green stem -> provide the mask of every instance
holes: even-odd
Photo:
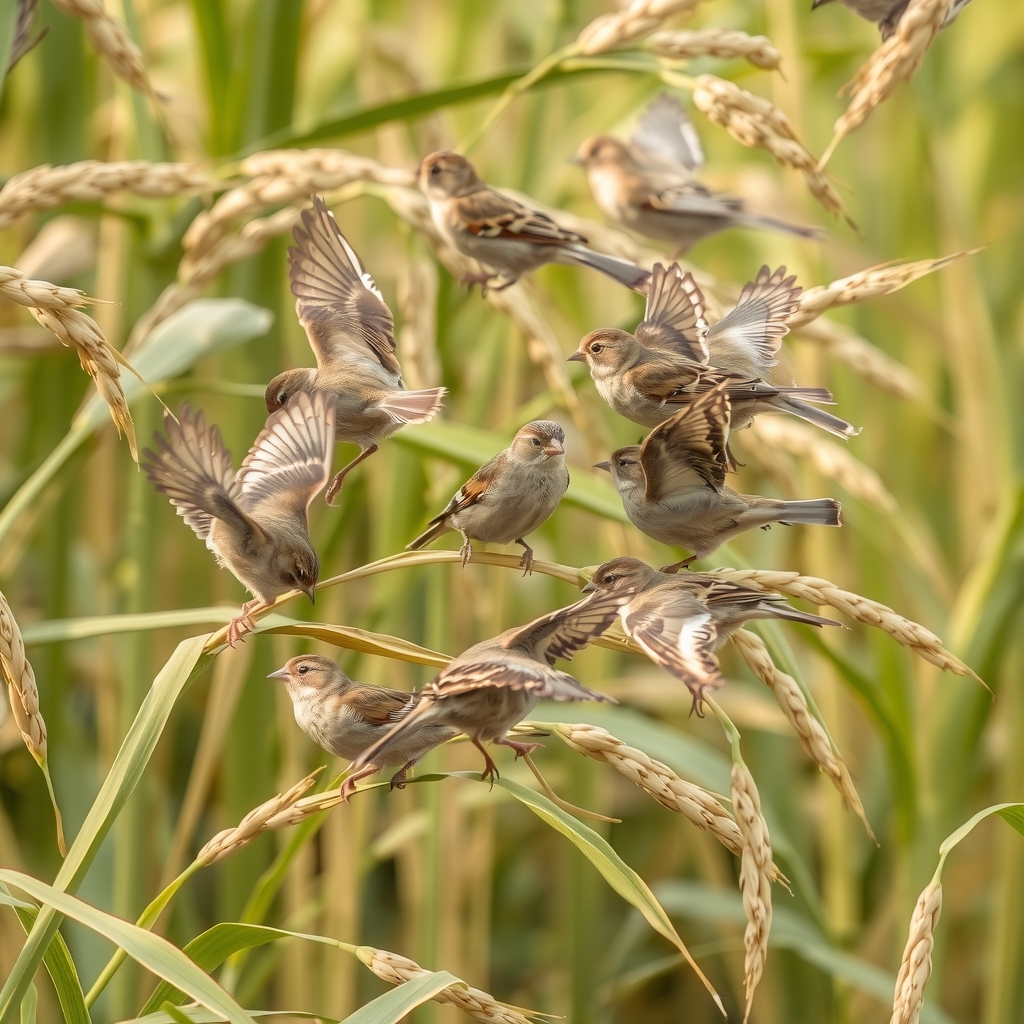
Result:
[[[740,748],[740,732],[721,706],[711,696],[705,695],[702,700],[712,709],[723,729],[730,744],[733,763],[742,764],[743,760]]]

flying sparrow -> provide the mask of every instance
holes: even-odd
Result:
[[[292,703],[296,723],[317,744],[331,753],[350,760],[383,735],[415,707],[420,699],[418,695],[355,682],[333,661],[325,657],[305,655],[292,658],[280,669],[269,674],[268,678],[283,680]],[[346,778],[341,789],[342,797],[347,800],[357,781],[386,768],[400,766],[390,783],[391,788],[404,788],[408,771],[430,750],[456,735],[458,730],[441,724],[424,724],[408,731],[375,760]]]
[[[499,289],[510,286],[522,275],[546,263],[556,263],[588,266],[637,291],[644,292],[649,273],[635,264],[588,249],[584,236],[561,227],[546,214],[529,208],[482,182],[471,163],[462,156],[451,152],[438,152],[425,157],[418,170],[420,187],[429,201],[433,222],[446,241],[464,255],[476,260],[490,271],[467,279],[467,283],[478,283]]]
[[[294,229],[295,246],[288,249],[291,290],[297,298],[296,310],[317,361],[316,369],[303,367],[289,370],[272,379],[264,394],[268,410],[274,412],[298,392],[323,391],[334,399],[336,440],[359,445],[362,452],[336,475],[326,493],[327,504],[332,504],[348,472],[378,450],[378,444],[407,424],[428,421],[439,411],[446,388],[407,391],[396,355],[393,317],[376,285],[341,232],[323,197],[313,196],[313,208],[302,212],[302,224]]]
[[[587,593],[625,586],[634,590],[634,596],[619,611],[625,633],[636,642],[651,659],[681,680],[692,693],[694,711],[699,715],[703,691],[721,686],[724,681],[714,654],[745,622],[754,619],[783,619],[817,626],[842,625],[835,621],[795,609],[780,595],[768,593],[706,573],[665,574],[634,558],[619,557],[600,565],[582,591]]]
[[[909,4],[909,0],[839,0],[843,5],[863,18],[877,24],[884,42],[895,33],[900,20]],[[945,28],[955,20],[971,0],[953,0],[941,27]],[[834,0],[813,0],[811,7],[812,11]]]
[[[730,399],[724,381],[655,428],[641,445],[622,448],[614,452],[610,460],[595,467],[610,471],[629,520],[646,535],[663,543],[689,548],[695,555],[661,570],[672,573],[698,558],[705,557],[726,540],[750,529],[777,523],[791,525],[799,523],[841,526],[840,504],[832,499],[785,501],[740,494],[724,486],[729,461],[726,448],[729,429]]]
[[[539,744],[510,740],[506,734],[531,712],[541,698],[563,701],[587,700],[613,702],[612,698],[582,686],[574,677],[553,667],[557,659],[571,660],[573,655],[606,630],[631,595],[628,586],[596,594],[473,646],[452,661],[420,694],[419,704],[384,736],[357,757],[352,766],[356,769],[378,761],[412,729],[429,724],[451,727],[467,735],[485,759],[484,779],[497,777],[497,767],[481,743],[490,742],[513,748],[518,756],[532,752]]]
[[[457,530],[464,540],[461,549],[463,567],[472,555],[471,540],[504,544],[514,542],[525,548],[520,563],[525,575],[532,572],[533,551],[523,538],[538,528],[551,516],[568,487],[569,475],[564,459],[564,430],[554,421],[537,420],[527,424],[517,432],[511,445],[482,466],[456,493],[444,510],[431,521],[427,530],[408,545],[406,550],[417,550],[451,530]]]
[[[599,393],[617,413],[643,426],[656,426],[693,401],[695,397],[724,384],[733,406],[733,431],[747,427],[760,412],[787,412],[846,439],[858,433],[860,428],[807,403],[831,403],[833,395],[825,389],[774,385],[740,367],[769,365],[781,342],[778,310],[791,304],[783,298],[790,289],[779,277],[784,268],[772,275],[764,267],[756,282],[747,285],[735,309],[712,328],[708,329],[699,290],[688,273],[683,274],[675,264],[666,270],[661,264],[654,264],[644,318],[633,334],[614,328],[599,329],[584,337],[568,361],[586,362]],[[719,355],[726,365],[721,367],[715,358]]]
[[[609,219],[640,234],[674,245],[681,254],[702,238],[735,227],[777,231],[805,238],[821,239],[825,234],[820,229],[800,226],[748,212],[743,199],[711,190],[693,175],[705,162],[698,134],[679,101],[662,92],[649,104],[628,144],[608,135],[588,138],[580,147],[573,161],[585,168],[590,189],[599,208]]]
[[[166,437],[155,434],[158,451],[145,450],[143,468],[158,490],[166,494],[177,511],[213,553],[219,565],[228,569],[255,596],[229,624],[228,643],[233,644],[255,626],[252,616],[289,591],[302,591],[314,602],[320,564],[308,534],[307,508],[329,479],[334,433],[334,408],[322,393],[302,393],[291,399],[285,407],[271,414],[236,474],[217,425],[207,426],[201,411],[193,415],[185,404],[177,421],[168,411],[163,418]]]

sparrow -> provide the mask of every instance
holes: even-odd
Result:
[[[710,574],[693,572],[676,575],[661,572],[634,558],[620,557],[601,564],[582,590],[585,594],[627,585],[635,594],[618,612],[625,632],[656,663],[680,679],[691,691],[694,712],[701,717],[700,705],[705,691],[718,688],[724,682],[715,653],[746,622],[753,619],[783,619],[820,627],[825,625],[842,626],[838,622],[792,608],[781,595],[771,594]]]
[[[673,244],[680,255],[704,237],[735,227],[777,231],[804,238],[821,239],[825,232],[748,212],[743,199],[712,190],[693,175],[704,165],[704,154],[696,130],[679,101],[662,92],[649,104],[628,144],[608,135],[587,138],[580,146],[572,161],[584,167],[595,203],[609,219],[644,236]]]
[[[499,772],[482,743],[489,742],[510,747],[521,757],[540,745],[510,740],[506,734],[532,711],[541,698],[563,701],[591,700],[615,703],[612,698],[585,687],[568,674],[553,667],[558,658],[570,660],[574,654],[603,633],[615,619],[622,604],[629,600],[631,589],[625,586],[596,594],[471,647],[455,659],[419,694],[419,703],[384,736],[361,753],[351,765],[357,770],[382,758],[413,729],[439,724],[465,733],[482,754],[486,765],[481,778],[494,780]]]
[[[361,453],[337,474],[327,490],[326,501],[331,505],[350,470],[377,451],[379,443],[407,424],[429,421],[440,409],[446,388],[407,391],[396,355],[393,316],[377,286],[342,233],[322,197],[313,196],[313,208],[302,211],[302,223],[293,230],[295,245],[288,249],[290,286],[296,298],[296,311],[316,358],[317,368],[294,368],[276,376],[266,388],[265,401],[270,413],[284,406],[291,396],[299,392],[323,391],[334,400],[336,440],[360,445]]]
[[[429,202],[432,219],[441,236],[458,251],[483,265],[488,272],[467,278],[466,283],[479,283],[497,290],[510,286],[522,275],[546,263],[581,265],[597,270],[630,288],[641,292],[645,290],[649,272],[633,263],[588,249],[586,237],[562,227],[544,213],[531,209],[482,182],[471,163],[462,156],[451,152],[436,152],[424,158],[418,169],[419,185]]]
[[[525,575],[532,573],[534,552],[523,538],[538,528],[551,516],[568,487],[570,477],[564,461],[564,430],[554,421],[538,420],[525,425],[516,434],[511,445],[488,461],[459,489],[442,512],[430,521],[428,529],[407,546],[407,550],[418,550],[450,530],[457,530],[462,536],[462,565],[466,565],[472,554],[471,540],[504,544],[513,542],[525,548],[520,563]]]
[[[866,20],[876,23],[880,31],[882,40],[887,40],[895,33],[900,20],[909,4],[909,0],[839,0],[843,5]],[[971,0],[953,0],[941,27],[945,28],[955,20]],[[815,10],[834,0],[813,0],[811,9]]]
[[[693,556],[660,570],[671,573],[715,550],[721,543],[749,529],[777,524],[790,525],[799,523],[841,526],[840,504],[832,499],[785,501],[740,494],[723,485],[728,468],[726,445],[729,429],[730,400],[725,381],[705,393],[653,430],[641,445],[622,448],[596,467],[610,472],[630,522],[653,540],[694,550]]]
[[[656,426],[693,401],[695,397],[721,385],[727,387],[733,410],[732,431],[744,428],[761,412],[787,412],[845,439],[860,432],[849,423],[807,403],[832,403],[832,394],[826,389],[773,385],[749,370],[771,365],[785,331],[780,327],[779,310],[789,307],[784,267],[772,274],[764,267],[755,282],[747,284],[736,307],[711,329],[704,318],[703,301],[689,273],[682,273],[676,263],[667,269],[655,263],[651,276],[644,319],[633,333],[613,328],[602,328],[585,336],[568,360],[587,363],[600,396],[618,413],[642,426]],[[716,357],[727,365],[717,365]]]
[[[217,425],[207,426],[202,412],[193,413],[183,404],[178,421],[168,411],[164,417],[165,436],[154,434],[158,451],[145,450],[142,467],[157,489],[166,494],[178,513],[211,550],[220,566],[228,569],[255,596],[229,624],[228,641],[232,646],[244,633],[255,628],[254,613],[272,604],[281,595],[297,589],[314,601],[320,565],[308,533],[307,508],[329,479],[334,433],[334,407],[322,393],[299,393],[283,408],[271,414],[236,474]]]
[[[317,744],[334,755],[351,760],[410,712],[420,700],[418,695],[355,682],[333,661],[325,657],[306,655],[291,658],[282,668],[269,674],[268,678],[283,681],[292,703],[296,724]],[[346,778],[341,788],[342,799],[347,800],[357,781],[386,768],[400,766],[390,781],[390,789],[404,788],[408,772],[428,751],[456,735],[458,730],[441,724],[425,724],[408,731],[381,756]]]

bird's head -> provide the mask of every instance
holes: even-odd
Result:
[[[511,446],[511,453],[516,460],[522,462],[535,462],[539,463],[564,456],[564,431],[561,425],[553,421],[537,420],[527,424],[517,432]]]
[[[334,661],[325,657],[314,655],[301,655],[290,659],[283,667],[269,674],[267,678],[280,680],[292,684],[298,684],[318,690],[336,689],[340,684],[349,685],[351,681]]]
[[[624,331],[609,328],[592,332],[581,340],[577,351],[568,357],[568,361],[586,362],[594,377],[611,375],[624,369],[635,357],[638,344],[633,336]]]
[[[473,165],[464,157],[457,153],[443,151],[431,154],[421,161],[418,171],[418,181],[421,189],[427,197],[441,199],[459,195],[472,190],[481,183]]]
[[[284,407],[290,398],[302,391],[311,391],[315,372],[312,368],[295,368],[284,372],[275,377],[268,385],[265,391],[265,400],[268,411],[272,413]]]
[[[658,572],[638,559],[627,557],[622,557],[606,561],[596,569],[590,581],[582,588],[583,592],[625,587],[634,590],[641,590],[658,576]]]
[[[315,550],[305,537],[293,541],[288,541],[280,544],[275,554],[272,571],[282,591],[297,590],[305,594],[315,604],[315,587],[319,577],[319,562]]]
[[[608,461],[596,464],[595,467],[609,471],[617,488],[620,492],[625,488],[645,485],[645,474],[640,461],[641,447],[637,445],[621,448],[614,452]]]
[[[621,166],[629,162],[629,155],[625,145],[619,140],[613,137],[605,135],[587,138],[580,146],[571,161],[589,170]]]

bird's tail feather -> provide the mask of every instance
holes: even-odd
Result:
[[[634,263],[591,250],[581,245],[564,247],[563,251],[568,261],[589,267],[607,275],[622,284],[642,294],[646,294],[651,276],[650,272]]]
[[[771,603],[770,608],[772,617],[815,626],[843,626],[835,620],[803,611],[784,603]]]
[[[381,404],[381,408],[400,423],[419,423],[429,421],[442,407],[442,401],[447,392],[445,387],[420,390],[404,390],[392,392]]]
[[[443,517],[439,521],[435,521],[425,531],[406,546],[406,550],[418,550],[449,531],[450,528],[446,525]]]
[[[357,770],[370,764],[375,763],[382,753],[404,734],[419,723],[429,713],[433,706],[433,701],[420,700],[416,707],[403,718],[382,737],[361,753],[350,764],[351,770]]]
[[[832,526],[838,527],[842,525],[840,502],[833,499],[818,499],[781,502],[779,523],[786,525],[806,524]]]
[[[821,228],[794,224],[766,216],[750,215],[742,218],[742,224],[747,227],[763,230],[776,231],[807,239],[821,240],[825,238],[827,233]]]
[[[862,429],[846,421],[825,411],[793,397],[791,393],[786,393],[776,404],[779,409],[790,413],[837,436],[847,439],[860,433]]]

